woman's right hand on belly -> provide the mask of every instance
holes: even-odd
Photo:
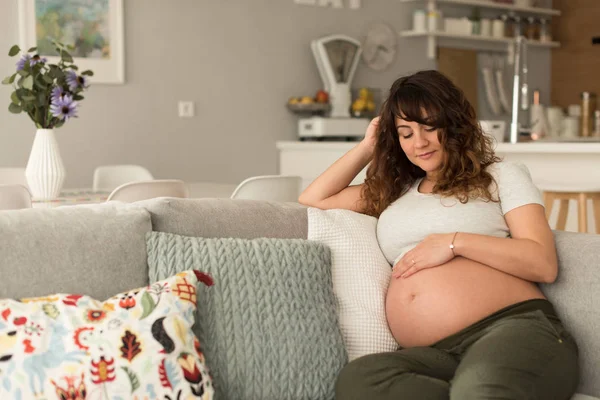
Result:
[[[453,232],[448,234],[432,234],[428,236],[416,246],[405,254],[393,268],[393,272],[392,276],[395,278],[407,278],[419,271],[429,268],[437,267],[447,263],[455,257],[453,252],[449,246],[455,235]]]

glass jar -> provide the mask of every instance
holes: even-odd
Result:
[[[504,37],[513,37],[513,29],[512,18],[506,14],[502,14],[499,19],[503,22],[504,28]]]
[[[539,40],[539,26],[535,18],[533,17],[528,17],[526,21],[527,21],[527,23],[525,31],[527,39],[532,40]]]
[[[542,42],[551,42],[552,40],[548,19],[542,18],[540,19],[539,32],[539,40]]]
[[[523,35],[522,22],[521,17],[519,16],[513,16],[512,22],[513,24],[513,33],[512,37],[518,37]]]

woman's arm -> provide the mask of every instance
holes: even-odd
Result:
[[[558,268],[557,257],[553,234],[546,219],[543,206],[536,204],[529,204],[509,211],[505,216],[512,238],[499,238],[490,236],[458,232],[454,242],[454,253],[458,256],[465,257],[526,280],[537,282],[551,283],[556,280]]]
[[[376,131],[378,127],[378,117],[370,122],[363,140],[334,163],[303,191],[298,200],[302,204],[323,209],[342,208],[361,212],[363,208],[361,200],[361,192],[364,184],[353,186],[348,186],[362,169],[366,167],[372,158],[375,144]]]
[[[546,219],[543,206],[537,204],[529,204],[515,208],[504,215],[511,234],[512,238],[501,238],[485,235],[459,232],[446,234],[433,234],[428,236],[412,250],[408,251],[394,267],[393,272],[393,278],[407,278],[423,269],[436,267],[446,263],[456,256],[467,258],[496,269],[529,281],[549,283],[554,282],[557,276],[557,257],[553,235]],[[451,242],[454,246],[453,252],[450,246]]]

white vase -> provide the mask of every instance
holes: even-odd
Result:
[[[53,130],[51,129],[37,129],[25,173],[28,184],[33,198],[41,200],[46,200],[53,199],[59,196],[65,177],[65,171]]]

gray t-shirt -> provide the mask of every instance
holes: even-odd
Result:
[[[539,204],[544,205],[540,191],[533,183],[529,171],[522,163],[501,162],[490,165],[487,169],[497,182],[498,187],[492,183],[490,190],[494,199],[500,199],[500,203],[478,199],[462,204],[457,198],[443,198],[439,195],[419,193],[417,189],[422,179],[418,180],[411,189],[388,207],[380,216],[377,226],[377,234],[380,247],[387,260],[393,265],[406,253],[431,234],[461,232],[486,235],[504,238],[510,236],[509,229],[504,218],[505,214],[518,207],[528,204]]]

